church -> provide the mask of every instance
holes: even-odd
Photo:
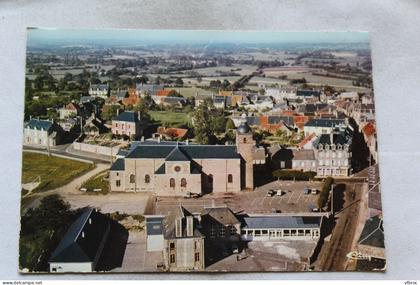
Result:
[[[165,142],[147,141],[134,143],[124,156],[117,159],[110,168],[110,191],[135,192],[150,191],[162,196],[182,196],[188,192],[199,194],[231,192],[238,192],[244,189],[254,189],[253,173],[254,155],[256,149],[251,130],[244,119],[236,131],[236,145],[207,145],[183,144],[176,142]]]

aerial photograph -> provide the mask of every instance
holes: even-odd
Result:
[[[22,124],[22,175],[20,208],[19,273],[108,273],[233,272],[386,271],[386,263],[378,155],[377,132],[369,34],[365,32],[303,32],[180,30],[125,30],[28,28],[25,75],[24,112]]]

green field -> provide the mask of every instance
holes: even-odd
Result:
[[[101,172],[95,176],[89,179],[82,184],[82,187],[87,189],[87,193],[100,194],[107,194],[109,191],[109,181],[105,179],[104,179],[107,175],[107,170]],[[95,192],[94,189],[101,189],[101,191]]]
[[[40,185],[33,191],[40,192],[56,188],[66,184],[87,171],[94,168],[93,164],[86,163],[68,159],[66,159],[37,153],[23,152],[22,171],[22,183],[27,183],[35,181],[40,177],[41,181]]]
[[[189,115],[185,113],[180,112],[166,111],[149,111],[149,113],[153,120],[157,122],[162,125],[166,123],[169,126],[173,126],[188,125],[191,123],[191,119]]]

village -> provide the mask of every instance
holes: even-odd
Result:
[[[374,97],[372,88],[370,54],[361,47],[305,49],[301,48],[282,48],[262,49],[244,46],[236,50],[221,46],[202,53],[199,48],[119,49],[65,49],[28,51],[23,138],[22,219],[34,216],[37,208],[48,207],[48,198],[70,213],[68,222],[53,230],[57,234],[39,256],[21,256],[21,271],[78,272],[109,271],[113,272],[268,271],[382,270],[385,266]]]

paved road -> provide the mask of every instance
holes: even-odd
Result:
[[[345,202],[343,208],[335,214],[338,218],[338,219],[329,242],[325,243],[321,251],[319,262],[317,266],[320,271],[343,271],[347,270],[347,254],[352,251],[360,234],[361,227],[364,223],[365,219],[366,188],[366,184],[358,183],[348,185],[345,194]]]

